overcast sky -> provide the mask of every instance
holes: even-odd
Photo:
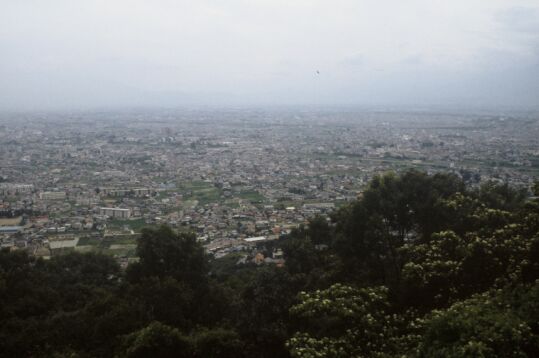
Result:
[[[325,0],[213,0],[106,0],[66,1],[48,0],[0,0],[0,109],[80,108],[138,106],[228,105],[481,105],[537,106],[539,101],[539,0]]]

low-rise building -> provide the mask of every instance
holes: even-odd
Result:
[[[117,208],[101,207],[100,210],[100,215],[105,216],[107,216],[113,218],[117,218],[126,219],[130,217],[131,215],[131,210],[129,209],[121,208]]]
[[[62,191],[50,191],[48,192],[43,192],[40,194],[40,198],[43,200],[64,200],[66,197],[66,193]]]

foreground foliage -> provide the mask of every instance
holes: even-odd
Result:
[[[283,249],[286,261],[285,268],[247,264],[237,265],[238,255],[211,261],[193,235],[175,232],[166,226],[144,230],[139,240],[137,253],[141,260],[123,273],[114,260],[103,255],[71,253],[45,261],[32,258],[22,252],[0,252],[0,357],[243,357],[532,357],[539,355],[539,201],[528,198],[526,191],[501,184],[488,183],[478,188],[467,188],[459,178],[446,174],[427,175],[415,170],[400,175],[388,174],[375,178],[357,201],[335,212],[330,222],[319,216],[279,241],[267,244],[259,250],[269,253],[277,246]]]

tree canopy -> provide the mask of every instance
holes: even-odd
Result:
[[[537,357],[539,353],[539,199],[527,195],[538,188],[514,188],[507,184],[487,183],[471,188],[453,174],[428,174],[410,170],[399,175],[390,173],[374,177],[358,199],[336,210],[329,218],[317,216],[265,249],[283,248],[285,267],[239,263],[236,254],[220,259],[209,258],[194,234],[177,232],[166,226],[145,229],[139,239],[137,249],[138,261],[123,272],[113,258],[99,254],[64,253],[47,260],[33,258],[23,251],[0,251],[0,356],[11,357],[243,357]]]

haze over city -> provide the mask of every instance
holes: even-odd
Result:
[[[0,110],[116,108],[137,106],[166,107],[197,105],[211,106],[310,105],[480,106],[536,107],[539,90],[539,3],[533,0],[379,1],[117,1],[2,1],[0,16]]]

